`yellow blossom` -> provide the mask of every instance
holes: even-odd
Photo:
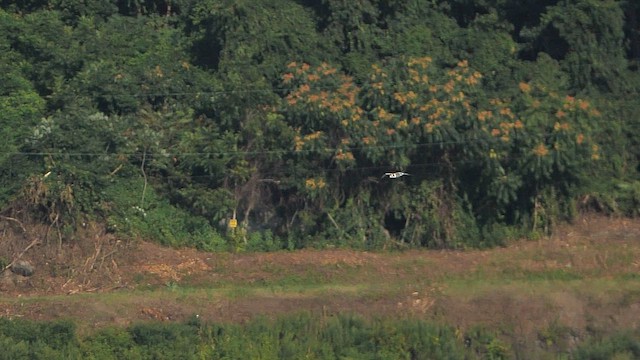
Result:
[[[452,92],[455,86],[455,84],[453,80],[451,80],[445,84],[443,88],[444,88],[445,92],[450,93]]]
[[[315,189],[316,187],[315,179],[311,178],[309,178],[305,180],[305,186],[310,189]]]
[[[424,127],[427,133],[432,133],[434,129],[434,125],[432,123],[428,123],[424,125]]]
[[[160,66],[161,65],[157,65],[155,68],[155,75],[158,77],[162,78],[164,75],[162,70]]]
[[[298,151],[302,150],[303,147],[305,143],[304,142],[300,137],[296,135],[294,139],[295,145],[295,150]]]

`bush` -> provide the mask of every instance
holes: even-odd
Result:
[[[619,359],[635,359],[640,358],[640,334],[637,330],[636,332],[627,332],[615,335],[610,337],[595,341],[589,342],[580,346],[574,353],[575,360],[586,359],[592,360]]]
[[[120,179],[108,186],[104,193],[107,200],[104,205],[105,211],[108,215],[107,222],[110,230],[123,235],[148,239],[170,246],[190,246],[209,251],[227,250],[228,246],[226,241],[221,234],[217,232],[205,218],[191,214],[184,210],[174,206],[157,195],[153,188],[146,187],[144,203],[141,196],[144,184],[142,179]]]
[[[258,318],[244,324],[206,324],[195,317],[183,323],[139,323],[127,328],[106,328],[78,340],[75,326],[68,321],[38,322],[0,319],[0,359],[128,359],[135,360],[150,359],[292,359],[296,358],[325,359],[347,358],[366,359],[505,359],[514,357],[511,345],[483,327],[476,326],[463,333],[449,326],[418,319],[382,319],[368,320],[354,314],[341,314],[329,317],[319,317],[305,312],[280,317],[276,319]],[[553,356],[564,350],[574,359],[640,358],[640,338],[636,332],[622,332],[606,338],[586,338],[574,352],[569,353],[566,345],[535,349],[536,354],[518,354],[527,358],[538,357],[543,352]]]

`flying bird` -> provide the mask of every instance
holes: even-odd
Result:
[[[383,175],[382,178],[386,177],[385,176],[390,178],[391,179],[395,179],[406,175],[410,175],[411,174],[399,171],[397,172],[388,172]]]

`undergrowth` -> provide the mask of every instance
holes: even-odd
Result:
[[[477,327],[464,332],[452,327],[415,319],[381,320],[366,320],[355,315],[317,316],[305,312],[274,319],[255,319],[243,325],[206,323],[196,315],[187,321],[179,323],[138,323],[125,328],[105,328],[84,336],[78,335],[74,324],[68,321],[40,322],[0,319],[0,359],[235,359],[245,358],[258,359],[507,359],[516,356],[510,344],[491,331]],[[565,349],[566,358],[575,359],[636,358],[640,355],[640,332],[619,332],[609,337],[584,339],[574,350]]]

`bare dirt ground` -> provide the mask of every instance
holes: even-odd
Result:
[[[271,316],[307,310],[327,317],[339,312],[358,313],[368,317],[417,317],[445,323],[466,330],[479,325],[492,328],[521,346],[569,346],[585,335],[640,327],[640,220],[618,219],[589,216],[558,228],[554,236],[534,241],[517,241],[506,247],[491,250],[443,251],[364,252],[348,250],[310,250],[270,253],[207,253],[189,249],[171,249],[147,242],[125,243],[93,227],[84,234],[84,240],[60,246],[55,239],[30,248],[22,257],[36,265],[36,273],[27,279],[7,271],[0,275],[0,317],[45,320],[65,318],[77,321],[84,330],[105,326],[123,326],[140,321],[169,321],[184,320],[196,314],[207,321],[244,322],[258,316]],[[11,260],[33,241],[33,236],[5,225],[4,237],[0,243],[0,258]]]

